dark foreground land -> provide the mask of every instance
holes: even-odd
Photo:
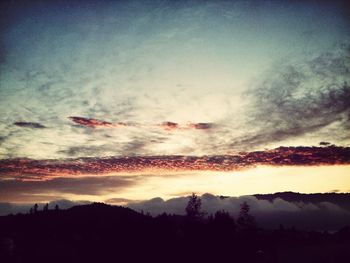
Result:
[[[282,228],[275,230],[267,230],[259,229],[253,222],[234,221],[226,212],[220,212],[206,219],[199,217],[168,215],[164,214],[157,217],[153,217],[139,213],[127,208],[96,203],[90,205],[78,206],[65,210],[59,210],[39,211],[31,214],[21,215],[12,215],[0,217],[0,262],[155,262],[314,262],[350,262],[350,227],[345,227],[334,233],[302,231],[291,228]]]

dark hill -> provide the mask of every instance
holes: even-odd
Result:
[[[282,228],[278,230],[265,230],[256,228],[254,224],[247,224],[240,220],[235,221],[226,213],[219,213],[207,219],[164,214],[156,217],[148,216],[123,207],[107,205],[100,203],[76,206],[66,210],[56,210],[40,211],[30,214],[23,214],[4,216],[0,217],[0,248],[1,262],[104,262],[241,262],[341,262],[342,258],[350,257],[350,229],[346,227],[334,234],[296,230],[292,228]]]

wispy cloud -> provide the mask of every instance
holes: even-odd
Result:
[[[89,3],[67,5],[53,1],[42,1],[34,5],[17,5],[12,1],[1,5],[0,46],[1,81],[0,94],[0,158],[64,159],[71,157],[97,157],[121,155],[220,155],[243,150],[250,151],[286,145],[314,145],[323,139],[344,146],[349,146],[349,53],[348,17],[337,1],[317,5],[311,2],[295,5],[285,5],[278,2],[256,5],[254,1],[221,1],[215,2],[191,1],[116,1],[95,3],[99,13],[91,14]],[[72,26],[66,28],[62,21]],[[48,129],[39,129],[41,124]]]
[[[25,181],[16,179],[6,180],[0,180],[0,196],[1,200],[7,200],[12,202],[28,200],[39,202],[60,198],[64,195],[75,195],[79,196],[86,195],[102,195],[110,193],[118,193],[118,191],[128,187],[136,185],[138,182],[138,176],[98,176],[100,177],[92,176],[86,176],[88,177],[70,178],[52,178],[49,180],[42,180],[38,181],[26,180]]]
[[[315,56],[277,64],[264,74],[262,79],[256,81],[251,89],[247,91],[244,98],[251,101],[247,116],[254,132],[235,139],[232,145],[250,147],[267,144],[271,142],[279,142],[291,138],[295,138],[318,131],[332,124],[339,124],[336,132],[332,131],[328,136],[341,138],[349,133],[350,99],[350,66],[349,62],[350,54],[350,48],[348,44],[336,46],[333,50],[322,53]]]

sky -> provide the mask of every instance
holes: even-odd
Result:
[[[15,1],[2,2],[0,14],[0,195],[2,202],[15,203],[50,202],[58,199],[100,201],[115,199],[126,200],[142,200],[158,197],[167,199],[182,196],[194,192],[233,196],[281,191],[324,192],[336,190],[346,192],[350,191],[350,161],[348,155],[350,144],[350,30],[349,7],[346,1],[175,1]],[[186,157],[198,158],[196,165]],[[173,165],[176,156],[182,160]],[[206,156],[219,157],[218,162]],[[287,147],[288,153],[284,152],[281,146]],[[257,151],[263,154],[255,159]]]

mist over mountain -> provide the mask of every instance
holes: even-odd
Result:
[[[278,228],[281,223],[290,227],[313,230],[327,230],[332,231],[340,228],[350,222],[350,194],[346,193],[305,194],[289,192],[280,193],[265,195],[257,195],[234,197],[229,197],[217,196],[210,194],[205,194],[201,196],[202,208],[208,215],[213,214],[217,211],[222,210],[226,211],[235,218],[239,213],[241,204],[245,202],[250,205],[251,212],[257,219],[261,227],[268,228]],[[188,200],[187,196],[165,200],[159,198],[155,198],[145,201],[130,203],[127,205],[137,211],[145,211],[155,216],[163,213],[167,213],[185,215],[184,208]]]
[[[245,202],[249,204],[251,213],[256,217],[261,227],[272,229],[278,228],[280,224],[290,227],[296,227],[301,229],[334,231],[342,227],[350,222],[350,193],[327,193],[307,194],[291,192],[282,192],[273,194],[258,194],[247,196],[234,197],[218,196],[210,194],[201,195],[202,209],[208,216],[222,210],[227,211],[235,219],[239,213],[241,204]],[[106,200],[109,204],[125,203],[125,206],[139,212],[148,213],[153,216],[157,216],[163,213],[185,215],[185,208],[188,201],[188,197],[184,196],[167,200],[160,198],[155,198],[138,202],[121,198]],[[20,204],[0,203],[0,215],[14,214],[19,213],[28,213],[33,204]],[[59,200],[48,203],[51,209],[57,205],[63,209],[67,209],[77,205],[89,204],[89,201],[80,201]],[[38,209],[41,210],[45,205],[39,203]]]
[[[265,200],[272,201],[277,198],[279,198],[289,202],[300,202],[316,204],[318,203],[327,202],[332,203],[346,210],[350,211],[350,193],[338,193],[336,189],[335,192],[327,193],[313,193],[309,194],[292,192],[279,192],[272,194],[254,194],[255,197],[260,200]]]

